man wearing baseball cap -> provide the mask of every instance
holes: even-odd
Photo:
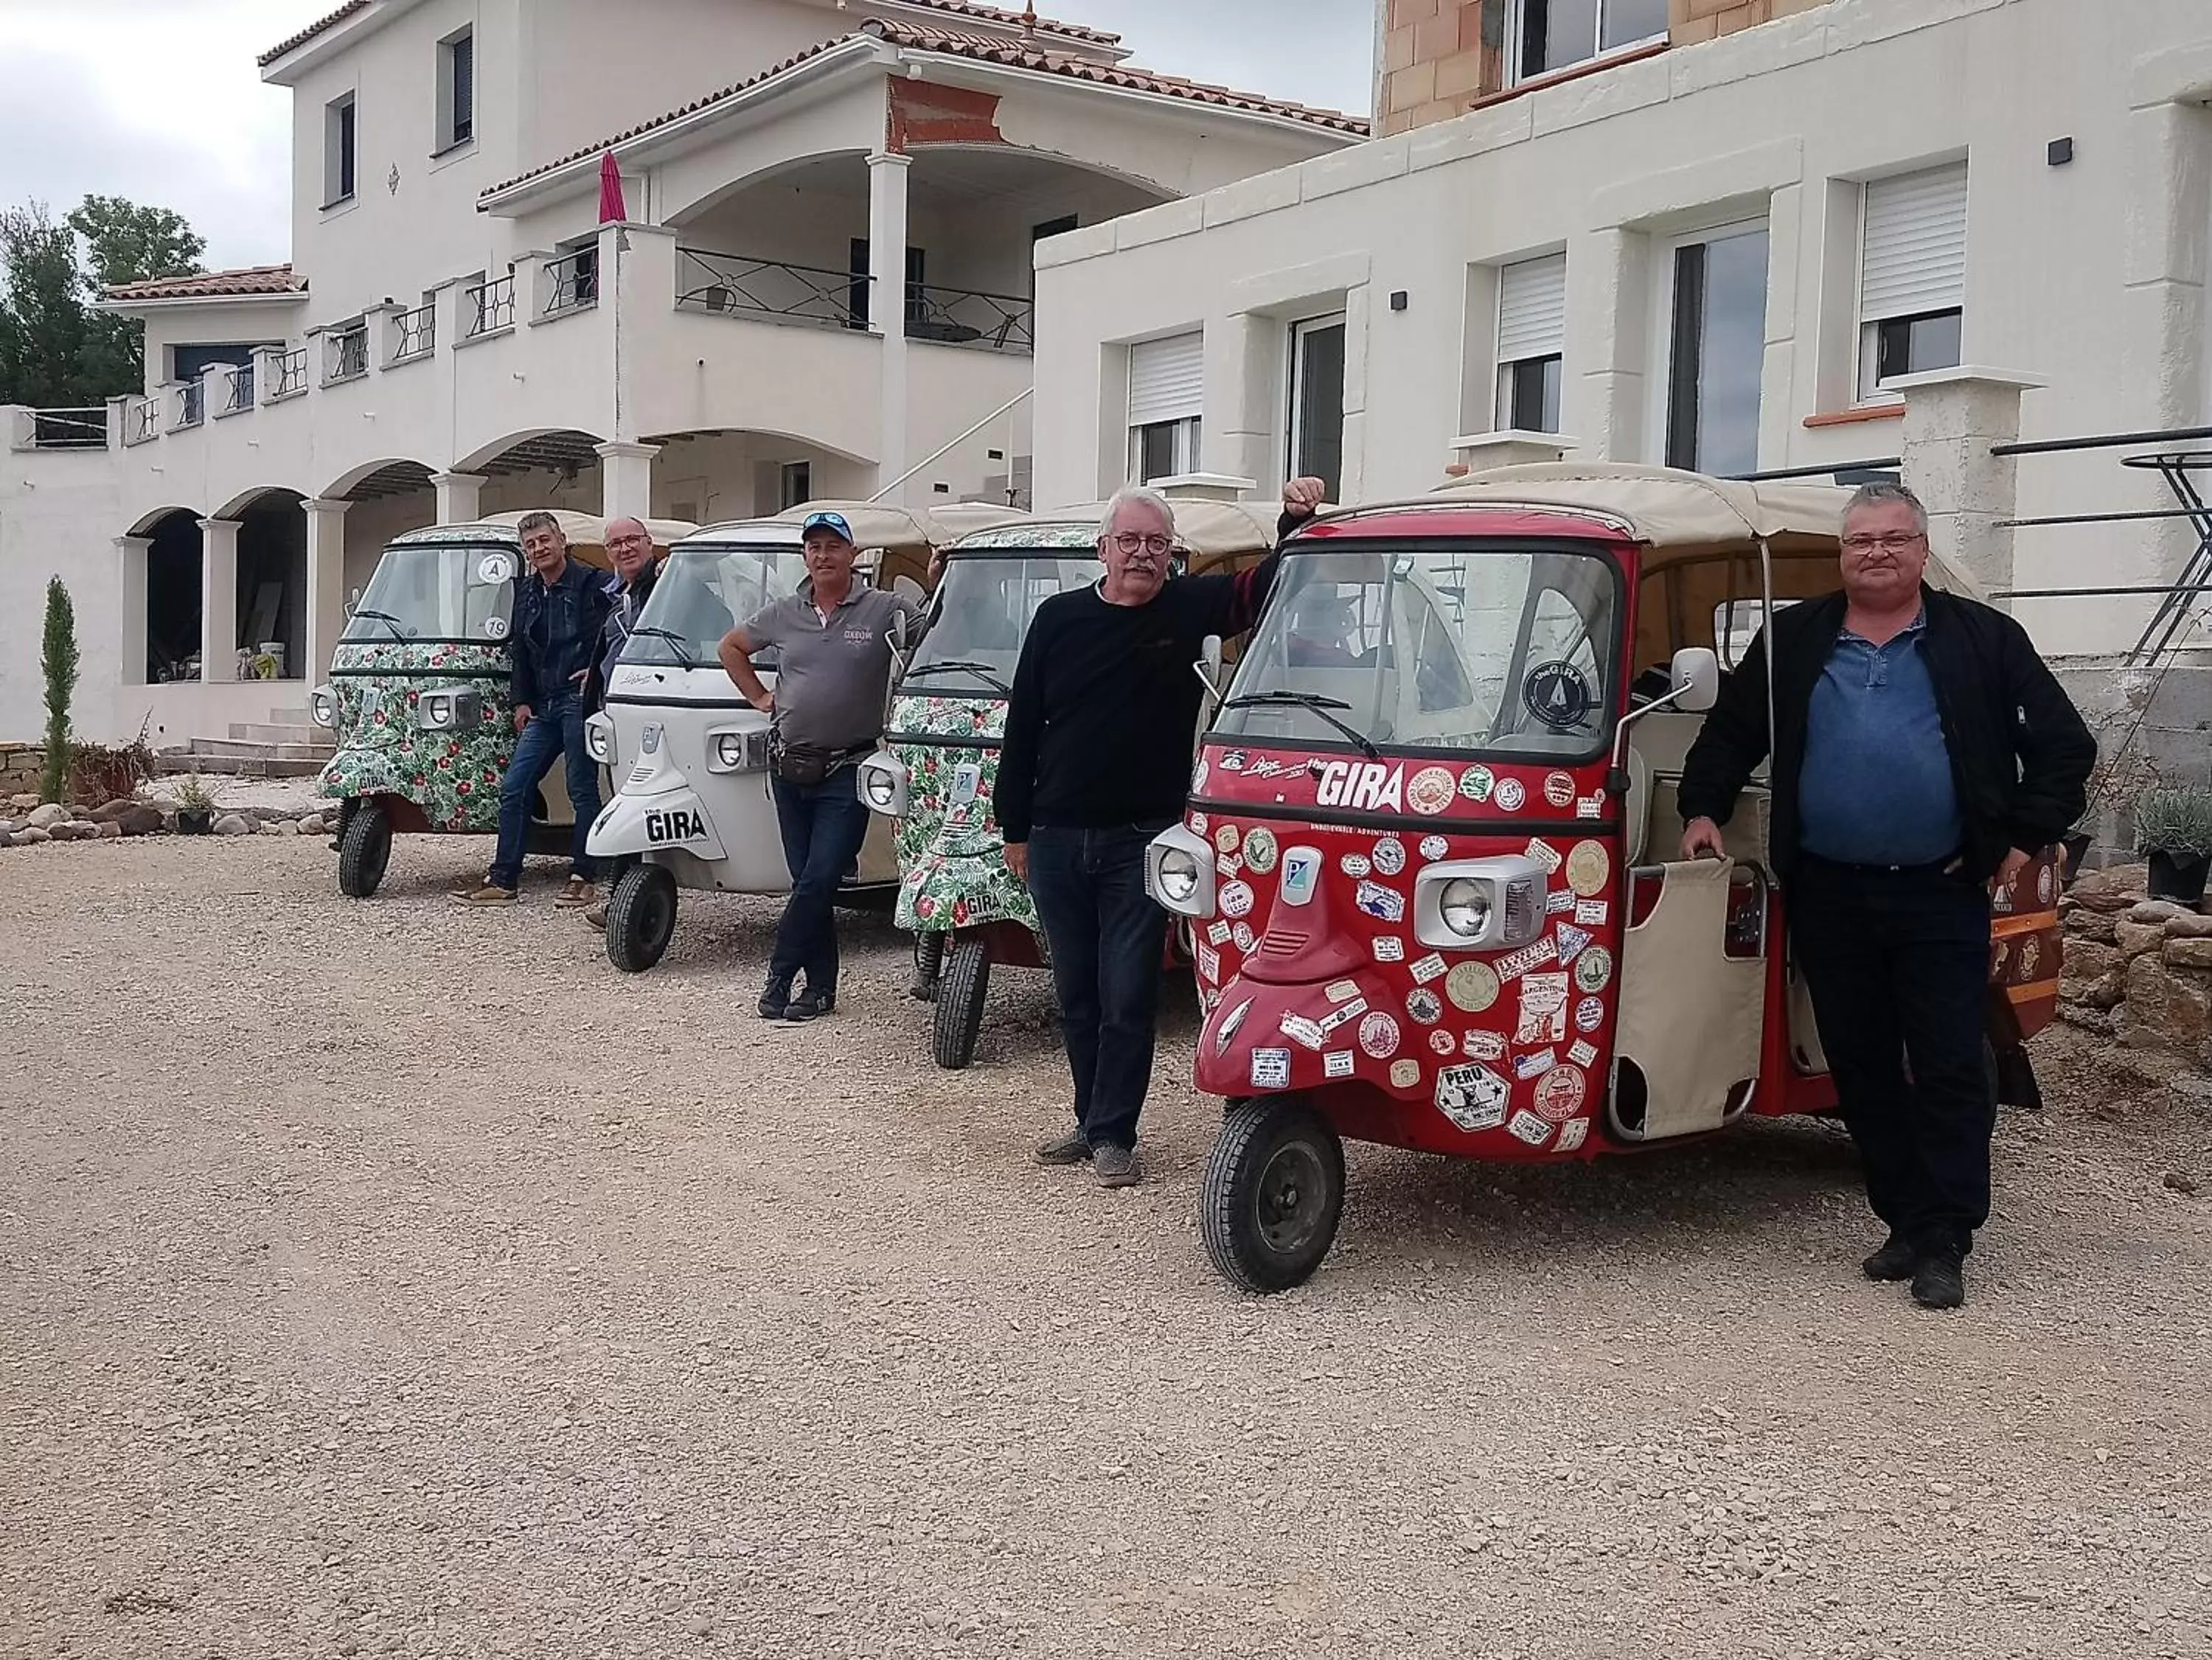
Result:
[[[854,581],[856,549],[850,522],[839,512],[808,513],[801,526],[808,579],[798,595],[769,604],[724,637],[718,652],[728,675],[753,706],[774,718],[771,786],[793,888],[780,920],[758,1012],[766,1019],[806,1021],[834,1011],[838,968],[834,903],[840,882],[857,856],[867,829],[868,812],[857,794],[855,765],[875,748],[884,724],[895,621],[904,616],[909,638],[918,637],[922,613],[902,597]],[[777,676],[773,694],[760,677],[760,666]],[[757,667],[753,658],[767,652],[775,659]]]

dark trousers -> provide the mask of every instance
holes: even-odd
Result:
[[[1805,975],[1841,1109],[1862,1157],[1869,1204],[1878,1217],[1921,1251],[1968,1250],[1990,1206],[1990,1148],[1996,1112],[1983,1049],[1990,940],[1989,901],[1981,882],[1926,867],[1891,871],[1834,864],[1806,856],[1790,890],[1790,922],[1796,960]]]
[[[598,766],[588,754],[582,739],[586,713],[580,696],[573,690],[554,694],[533,712],[533,718],[520,735],[501,785],[496,846],[489,879],[493,886],[512,889],[518,887],[538,786],[556,760],[565,760],[565,779],[574,819],[571,857],[572,874],[591,879],[595,865],[586,851],[589,833],[601,809]]]
[[[1075,1117],[1091,1144],[1133,1148],[1152,1066],[1164,936],[1164,915],[1144,891],[1144,850],[1164,824],[1087,829],[1034,826],[1029,844],[1029,884],[1049,948],[1062,1035],[1073,1080]]]
[[[868,811],[857,795],[857,770],[848,766],[832,772],[818,785],[801,786],[770,779],[783,846],[793,887],[778,923],[768,983],[787,988],[803,971],[808,993],[836,997],[839,966],[834,903],[842,878],[854,863],[867,831]]]

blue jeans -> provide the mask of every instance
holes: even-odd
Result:
[[[1074,1112],[1081,1132],[1093,1144],[1133,1148],[1152,1066],[1164,936],[1164,915],[1144,891],[1145,851],[1165,823],[1092,829],[1034,826],[1029,843],[1029,884],[1049,948],[1062,1035],[1074,1086]]]
[[[857,795],[857,769],[846,766],[830,774],[820,785],[800,786],[771,777],[771,784],[785,854],[794,886],[779,921],[768,975],[770,986],[788,987],[803,971],[807,993],[836,997],[839,967],[834,906],[842,880],[854,863],[866,833],[869,813]]]
[[[586,850],[591,827],[601,808],[598,767],[585,748],[583,732],[586,712],[580,697],[573,690],[553,694],[534,714],[520,736],[501,785],[496,848],[489,875],[490,885],[513,890],[519,885],[538,786],[556,760],[565,760],[567,788],[574,815],[571,874],[590,880],[595,869]]]

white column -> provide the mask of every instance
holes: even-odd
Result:
[[[908,463],[908,343],[905,330],[905,255],[908,237],[908,156],[885,153],[868,156],[870,190],[870,329],[882,338],[881,413],[878,453],[879,485],[887,484],[906,471]]]
[[[201,678],[204,682],[236,681],[237,635],[237,545],[240,522],[210,518],[198,521],[202,535],[202,612]]]
[[[1455,476],[1479,474],[1502,468],[1560,461],[1567,451],[1579,448],[1578,439],[1553,433],[1510,428],[1460,436],[1452,439],[1453,464],[1446,470]]]
[[[600,461],[602,476],[602,516],[608,518],[626,516],[641,518],[650,516],[653,461],[661,446],[638,443],[607,443],[594,446]]]
[[[145,684],[148,677],[148,563],[151,538],[125,535],[113,539],[119,562],[119,591],[121,610],[121,682],[126,685]]]
[[[441,525],[472,523],[481,518],[480,494],[486,480],[483,476],[442,471],[430,476],[435,494],[435,522]]]
[[[306,560],[307,577],[306,661],[302,673],[309,686],[318,683],[327,672],[337,640],[345,626],[344,548],[344,517],[352,502],[310,499],[301,504],[307,518]]]
[[[1986,591],[2005,591],[2014,586],[2014,532],[1999,523],[2016,516],[2016,462],[1991,455],[1991,446],[2018,439],[2022,393],[2046,383],[2031,376],[1968,366],[1901,378],[1893,384],[1905,395],[1903,476],[1928,509],[1930,545],[1942,556],[1962,566]]]
[[[1577,237],[1571,245],[1568,261],[1567,378],[1563,390],[1564,424],[1590,436],[1590,459],[1632,462],[1643,457],[1649,354],[1650,237],[1615,226]]]

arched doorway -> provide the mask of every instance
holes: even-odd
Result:
[[[157,683],[199,679],[203,606],[203,554],[199,514],[190,509],[171,508],[148,516],[133,527],[131,535],[145,538],[145,661],[139,667],[147,683]]]
[[[260,490],[229,506],[220,517],[237,521],[235,639],[256,666],[266,663],[278,679],[301,679],[307,676],[307,527],[300,491],[279,488]]]

